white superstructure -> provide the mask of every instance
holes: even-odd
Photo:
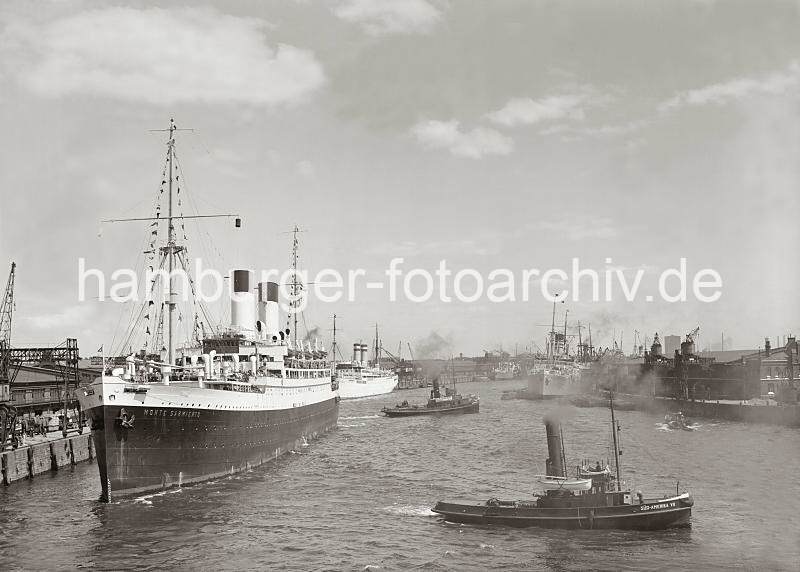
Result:
[[[337,364],[336,377],[338,383],[340,399],[352,399],[380,395],[389,393],[395,389],[398,383],[398,377],[396,373],[377,368],[354,366],[350,364]]]

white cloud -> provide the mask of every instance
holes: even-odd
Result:
[[[359,24],[366,33],[374,36],[392,34],[417,34],[430,32],[438,22],[441,15],[438,9],[425,0],[345,0],[334,9],[335,15],[341,19],[351,23]]]
[[[486,155],[506,155],[513,151],[513,140],[493,129],[481,127],[474,128],[470,131],[460,131],[459,122],[455,120],[448,121],[428,120],[419,123],[412,127],[411,132],[421,144],[429,148],[442,148],[447,149],[456,156],[478,159]]]
[[[108,8],[84,12],[45,23],[14,23],[7,27],[0,42],[4,48],[3,60],[14,62],[13,68],[20,82],[38,95],[54,97],[75,94],[102,96],[167,105],[183,102],[240,103],[267,105],[289,103],[301,100],[320,87],[325,79],[323,69],[311,52],[287,45],[269,46],[266,42],[267,23],[263,20],[225,15],[209,9],[157,9]]]
[[[38,332],[45,330],[61,330],[67,327],[73,328],[75,332],[81,330],[76,326],[86,324],[94,313],[92,308],[88,304],[68,306],[58,311],[49,312],[45,314],[34,315],[30,316],[24,316],[20,319],[32,330]]]
[[[723,104],[755,95],[780,95],[797,88],[800,84],[800,63],[793,61],[785,69],[774,72],[761,78],[743,77],[720,83],[680,93],[660,104],[658,110],[662,112],[685,106],[697,106],[711,104]]]
[[[505,126],[528,125],[550,120],[565,119],[584,119],[584,112],[581,106],[585,97],[581,95],[558,95],[535,100],[531,98],[513,98],[502,108],[486,115],[492,122]]]
[[[591,127],[577,127],[561,124],[549,127],[540,131],[540,135],[560,135],[565,138],[580,139],[586,137],[594,137],[598,138],[622,136],[636,132],[646,127],[651,124],[651,120],[638,119],[619,124],[608,124]]]

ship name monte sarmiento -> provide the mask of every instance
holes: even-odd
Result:
[[[296,337],[298,331],[280,325],[277,284],[269,281],[255,284],[251,270],[234,270],[229,324],[212,326],[205,308],[193,316],[183,313],[177,300],[174,269],[183,266],[188,276],[188,244],[178,239],[178,230],[185,231],[182,211],[181,183],[176,173],[175,126],[171,121],[159,203],[149,226],[151,265],[169,270],[169,286],[162,302],[146,301],[125,339],[125,352],[107,367],[104,358],[101,376],[77,392],[81,406],[90,418],[102,488],[101,500],[165,489],[243,471],[273,459],[337,425],[339,400],[327,360],[327,353],[317,342]],[[178,329],[189,334],[178,345]],[[295,262],[298,235],[294,233]],[[143,333],[133,333],[137,326]]]

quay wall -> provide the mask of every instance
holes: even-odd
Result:
[[[735,401],[684,400],[671,398],[627,395],[618,395],[615,399],[615,408],[622,410],[636,410],[661,415],[668,412],[681,411],[688,417],[705,418],[751,423],[778,425],[792,427],[800,427],[800,405],[752,405]],[[597,395],[575,395],[567,398],[574,405],[580,407],[608,407],[608,399]],[[520,395],[521,398],[535,398]]]
[[[671,411],[680,411],[689,417],[708,418],[742,422],[800,427],[800,405],[749,405],[741,403],[673,399],[669,398],[634,398],[639,410],[662,414]]]
[[[14,482],[66,467],[93,459],[95,455],[92,439],[89,434],[80,434],[5,451],[0,454],[0,466],[2,470],[2,480],[4,485],[9,485]]]

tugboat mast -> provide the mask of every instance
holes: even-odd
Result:
[[[609,392],[610,400],[610,405],[612,421],[612,432],[614,448],[615,465],[616,471],[617,491],[621,491],[621,479],[619,459],[619,449],[617,431],[618,431],[618,427],[615,416],[613,405],[613,392]]]
[[[381,354],[379,336],[378,329],[378,325],[376,322],[375,327],[375,340],[374,349],[375,363],[375,367],[379,369],[380,367],[380,362]]]

